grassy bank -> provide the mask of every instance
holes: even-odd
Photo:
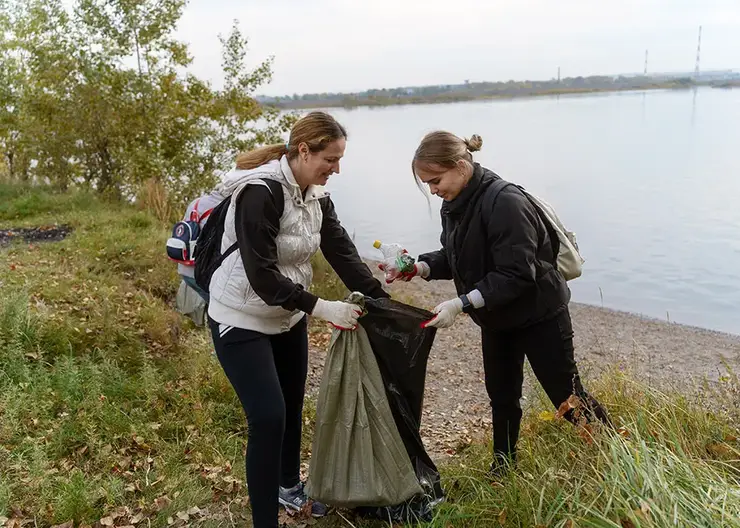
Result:
[[[240,406],[211,351],[210,337],[171,309],[178,282],[175,267],[164,258],[163,243],[170,228],[145,212],[81,193],[55,194],[45,190],[0,185],[0,229],[67,223],[73,231],[63,242],[29,244],[18,241],[0,251],[0,526],[46,526],[72,522],[78,526],[245,526],[248,509],[244,484],[243,452],[246,430]],[[524,421],[519,466],[498,485],[485,479],[490,447],[482,443],[466,447],[442,467],[449,501],[440,507],[433,526],[528,526],[557,527],[740,526],[740,384],[730,375],[698,397],[654,391],[621,373],[588,382],[622,428],[621,433],[579,430],[555,418],[542,396]],[[344,289],[324,262],[316,261],[316,287],[326,297],[341,298]],[[370,526],[343,513],[314,524],[319,527]],[[309,449],[313,413],[309,402],[306,413],[305,451]]]

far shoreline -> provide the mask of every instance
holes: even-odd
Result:
[[[348,94],[344,99],[296,101],[292,100],[281,102],[264,102],[263,105],[283,111],[339,108],[352,109],[363,107],[376,108],[416,105],[426,105],[488,101],[503,101],[564,96],[583,96],[597,94],[609,94],[669,91],[687,91],[701,87],[724,88],[732,88],[734,83],[727,87],[704,82],[694,82],[687,84],[671,82],[665,82],[638,86],[593,88],[568,88],[525,91],[521,93],[511,93],[470,95],[463,93],[453,92],[432,96],[375,97],[358,98]]]

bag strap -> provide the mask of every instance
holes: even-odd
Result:
[[[277,207],[279,216],[282,217],[285,208],[285,204],[284,195],[282,191],[282,184],[278,181],[266,178],[262,180],[267,185],[275,200],[275,203]],[[281,201],[280,198],[284,198]]]
[[[198,215],[198,206],[200,199],[199,197],[194,204],[193,209],[190,214],[190,221],[192,221],[199,222]]]
[[[214,208],[211,208],[204,212],[202,216],[199,217],[197,221],[199,223],[205,220],[212,212]]]
[[[560,250],[560,239],[557,231],[539,205],[527,192],[523,186],[517,184],[517,186],[534,208],[544,225],[547,233],[548,233],[553,253],[553,259],[552,263],[557,270],[557,262]]]
[[[274,198],[283,197],[282,189],[282,185],[277,181],[269,179],[265,179],[264,181]],[[213,270],[218,269],[226,258],[238,249],[238,242],[234,242],[217,260]],[[285,200],[277,200],[276,203],[279,215],[282,216],[285,206]],[[212,209],[204,213],[204,219],[212,210]]]
[[[238,244],[239,243],[235,242],[217,259],[216,263],[213,268],[214,270],[218,269],[226,258],[231,254],[238,249]]]
[[[492,182],[485,191],[483,199],[484,200],[483,204],[484,208],[483,210],[488,212],[492,211],[499,194],[507,187],[514,184],[503,179],[499,178]]]

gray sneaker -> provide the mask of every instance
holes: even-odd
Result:
[[[306,504],[310,500],[304,490],[304,482],[299,482],[296,486],[289,488],[279,487],[279,503],[289,511],[294,512],[299,512]],[[316,518],[325,516],[328,512],[327,506],[317,501],[312,501],[311,508],[311,515]]]

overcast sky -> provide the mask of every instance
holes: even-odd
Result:
[[[277,95],[312,92],[359,91],[363,89],[472,81],[497,81],[553,78],[561,66],[563,76],[641,72],[646,48],[649,52],[649,71],[693,71],[699,25],[703,25],[701,70],[732,68],[740,69],[740,0],[367,0],[190,0],[180,24],[178,38],[189,43],[194,58],[193,73],[221,84],[219,33],[227,34],[235,18],[250,41],[249,59],[252,65],[270,56],[275,56],[273,82],[257,91],[261,94]]]

